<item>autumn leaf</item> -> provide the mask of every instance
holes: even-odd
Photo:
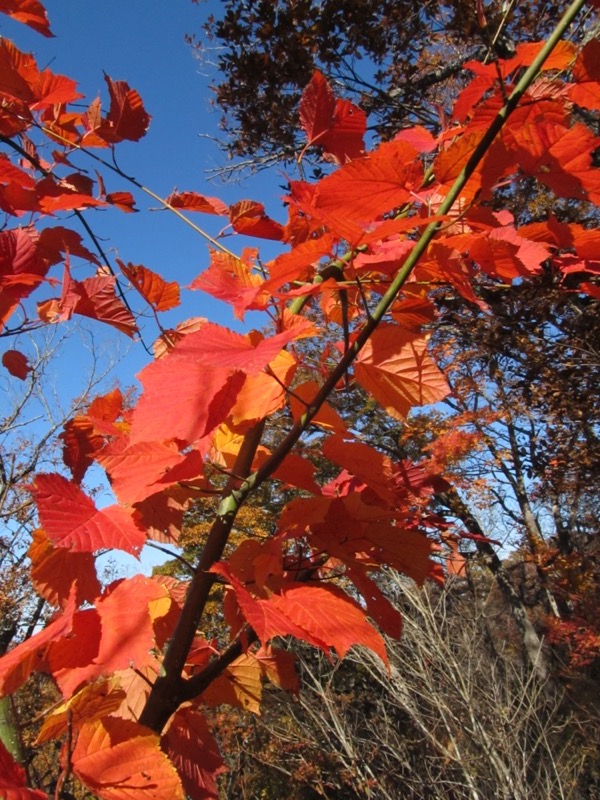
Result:
[[[170,439],[179,439],[187,443],[191,443],[207,435],[226,419],[245,380],[244,373],[226,368],[210,367],[186,356],[192,350],[186,343],[192,333],[184,337],[162,358],[148,365],[139,375],[144,391],[133,412],[131,432],[131,443]],[[161,410],[160,416],[155,413],[158,406]]]
[[[0,0],[0,12],[4,13],[18,21],[23,23],[45,36],[50,38],[54,35],[50,30],[50,26],[45,7],[37,0]]]
[[[364,145],[363,138],[366,131],[366,115],[360,108],[344,99],[336,100],[330,86],[320,71],[316,70],[310,82],[304,90],[300,104],[300,119],[308,140],[307,146],[316,145],[322,147],[325,156],[339,164],[343,164],[364,154]]]
[[[217,744],[210,731],[205,717],[199,710],[188,705],[183,705],[171,719],[162,738],[162,745],[178,772],[187,796],[192,800],[210,800],[218,797],[216,777],[226,770]]]
[[[26,380],[27,376],[32,370],[27,358],[24,354],[16,350],[6,350],[2,356],[2,364],[10,374],[22,380]]]
[[[62,611],[45,627],[12,649],[0,659],[0,696],[11,694],[25,681],[34,670],[38,669],[43,661],[50,646],[57,641],[67,636],[72,631],[74,613],[76,608],[76,587],[72,586],[69,598]]]
[[[126,81],[113,81],[106,73],[104,76],[109,90],[110,98],[110,109],[104,124],[101,129],[100,134],[107,142],[113,144],[123,140],[137,141],[146,134],[151,118],[145,110],[140,96],[136,90],[130,88]]]
[[[166,203],[174,208],[183,210],[224,216],[229,213],[229,209],[227,205],[217,198],[203,196],[195,192],[182,192],[180,193],[175,191],[166,198]]]
[[[268,599],[257,599],[234,577],[224,564],[216,564],[212,570],[222,575],[231,583],[241,610],[263,644],[278,636],[291,635],[323,650],[328,655],[332,647],[342,659],[353,645],[362,645],[372,650],[387,664],[387,656],[384,642],[380,635],[367,620],[362,610],[340,589],[332,585],[324,586],[294,585],[280,589],[280,593],[271,595]]]
[[[236,203],[230,207],[229,212],[230,221],[233,228],[237,233],[271,240],[281,240],[283,237],[283,227],[278,223],[267,216],[263,204],[254,201],[244,200]]]
[[[412,407],[438,402],[448,394],[449,388],[443,375],[428,355],[426,339],[420,338],[398,326],[385,324],[378,327],[357,358],[355,365],[355,378],[391,415],[403,419]]]
[[[76,595],[78,605],[84,602],[93,602],[103,591],[97,577],[94,557],[89,552],[73,552],[61,547],[55,547],[41,528],[33,532],[32,542],[27,553],[31,562],[31,578],[36,591],[52,605],[63,605],[68,600],[71,587],[76,580],[77,589]]]
[[[318,183],[311,202],[298,201],[298,205],[305,212],[315,217],[329,227],[330,231],[353,244],[358,244],[369,225],[386,213],[398,208],[411,199],[411,192],[420,185],[423,175],[422,164],[414,158],[417,154],[413,147],[404,141],[394,141],[383,144],[363,158],[350,162]]]
[[[48,269],[48,264],[41,259],[37,250],[38,235],[32,228],[20,228],[13,230],[6,230],[0,231],[0,331],[19,301],[27,297],[43,281]]]
[[[122,703],[125,693],[116,677],[110,679],[97,681],[87,685],[66,702],[56,708],[45,718],[36,740],[36,744],[60,737],[66,732],[70,726],[76,729],[83,723],[89,724],[115,711]]]
[[[114,505],[99,511],[92,500],[74,483],[56,474],[37,474],[32,488],[43,528],[53,543],[60,547],[65,547],[77,552],[92,552],[107,548],[121,549],[134,554],[140,550],[146,539],[145,532],[135,525],[131,516],[124,508]]]
[[[161,749],[158,735],[136,722],[109,716],[82,726],[72,753],[72,769],[79,779],[101,800],[166,800],[184,800],[185,794],[179,777],[175,768]]]
[[[21,765],[16,763],[2,741],[0,739],[0,796],[6,800],[48,800],[48,796],[44,792],[27,788],[27,777],[24,769]]]
[[[113,192],[105,195],[104,199],[108,203],[118,208],[126,213],[134,213],[138,211],[135,207],[135,199],[131,192],[120,191],[122,192]]]
[[[167,282],[155,272],[141,265],[125,264],[117,258],[121,271],[149,304],[157,311],[161,312],[174,308],[180,304],[180,291],[178,282]]]
[[[573,68],[572,73],[575,84],[569,87],[569,95],[571,100],[581,107],[596,110],[600,108],[600,41],[596,38],[592,38],[579,53]]]
[[[252,653],[245,653],[230,664],[202,693],[201,698],[209,707],[225,704],[243,709],[255,714],[260,714],[262,696],[261,667]]]

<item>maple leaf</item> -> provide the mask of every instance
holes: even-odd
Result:
[[[0,794],[4,800],[48,800],[47,794],[39,790],[32,790],[26,787],[27,777],[24,769],[21,765],[16,763],[2,741],[0,739]]]
[[[185,791],[190,800],[208,800],[219,797],[215,778],[226,770],[217,745],[209,729],[204,715],[197,709],[186,704],[181,707],[171,719],[162,738],[162,747],[168,754],[178,772]]]
[[[41,523],[51,541],[60,547],[65,547],[77,552],[91,552],[107,548],[121,549],[134,554],[138,552],[144,544],[146,536],[134,523],[130,515],[125,509],[115,505],[110,506],[100,511],[89,497],[83,493],[79,487],[62,476],[55,474],[37,474],[32,490],[37,503]]]
[[[71,634],[76,606],[76,587],[73,586],[64,608],[46,627],[12,649],[0,659],[0,696],[5,696],[12,693],[21,686],[33,671],[39,668],[52,644]]]
[[[363,138],[366,131],[366,116],[360,108],[346,100],[336,100],[329,84],[320,71],[316,70],[302,95],[299,112],[301,122],[308,139],[307,146],[318,145],[323,149],[324,155],[339,164],[343,164],[364,154],[364,145]]]
[[[412,407],[438,402],[448,394],[449,388],[443,375],[433,362],[427,353],[427,341],[423,338],[415,338],[414,334],[395,325],[385,324],[377,328],[359,355],[355,363],[355,375],[357,382],[377,400],[392,416],[403,419]]]
[[[179,284],[175,281],[167,283],[162,277],[155,272],[141,265],[125,264],[117,258],[117,261],[122,272],[136,288],[145,300],[157,311],[165,311],[180,305],[180,297]]]
[[[158,735],[136,722],[109,716],[82,726],[72,753],[72,767],[74,772],[87,787],[102,800],[166,800],[184,800],[185,794],[177,772],[165,753],[161,749]]]
[[[16,350],[8,350],[3,353],[2,358],[2,364],[10,374],[22,380],[26,380],[27,376],[32,370],[27,358],[24,354]]]
[[[0,0],[0,12],[4,13],[18,21],[23,23],[45,36],[50,38],[54,35],[51,31],[46,9],[39,0]]]

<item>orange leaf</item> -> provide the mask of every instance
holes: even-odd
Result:
[[[36,740],[36,744],[60,737],[68,730],[69,724],[77,728],[83,723],[91,723],[115,711],[122,703],[125,697],[125,692],[120,686],[118,679],[113,678],[92,683],[86,686],[68,701],[52,711],[45,719]]]
[[[385,324],[378,327],[359,355],[355,365],[355,376],[360,385],[374,397],[391,415],[401,419],[405,418],[411,408],[440,401],[448,394],[449,388],[443,375],[428,355],[426,339],[420,338],[396,325]]]
[[[37,529],[33,534],[33,541],[29,548],[28,555],[31,561],[31,578],[36,591],[52,605],[63,605],[68,599],[72,583],[77,580],[77,603],[91,602],[102,593],[102,588],[97,578],[94,557],[88,552],[72,552],[61,547],[55,547],[42,529]]]
[[[201,700],[211,707],[224,704],[240,708],[255,714],[260,714],[260,707],[262,695],[261,668],[255,657],[250,653],[245,653],[232,662],[209,686],[201,695]]]
[[[158,735],[136,722],[112,717],[107,717],[82,727],[72,754],[73,771],[88,788],[102,800],[184,800],[185,794],[178,774],[166,755],[161,749]]]
[[[170,205],[174,208],[210,214],[221,215],[227,215],[229,212],[228,206],[217,198],[210,197],[206,197],[195,192],[174,192],[166,199],[166,203]]]
[[[145,300],[157,311],[166,311],[179,305],[180,301],[179,285],[176,281],[167,283],[160,275],[141,265],[125,264],[117,258],[120,269],[123,273],[137,289]]]

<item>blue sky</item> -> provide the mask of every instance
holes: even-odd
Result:
[[[106,109],[108,100],[103,71],[114,80],[124,80],[139,92],[152,119],[148,134],[137,143],[123,143],[116,148],[119,166],[163,197],[176,188],[219,197],[228,204],[247,197],[265,202],[271,214],[284,222],[285,216],[280,201],[282,177],[274,170],[241,185],[208,183],[205,171],[225,161],[215,144],[200,134],[217,135],[219,112],[210,107],[210,76],[184,41],[185,33],[200,33],[202,25],[211,12],[218,14],[222,3],[207,0],[197,4],[185,0],[44,0],[55,37],[47,38],[0,13],[0,35],[12,40],[20,50],[33,53],[39,65],[74,79],[88,102],[100,94]],[[137,192],[138,214],[125,214],[114,209],[88,212],[87,218],[110,258],[144,265],[185,286],[208,265],[209,255],[205,241],[168,212],[149,210],[158,204]],[[57,387],[64,403],[81,391],[82,379],[89,369],[89,352],[75,334],[47,377],[49,386]],[[183,306],[161,317],[164,325],[169,327],[190,316],[205,316],[224,325],[237,326],[229,307],[197,292],[188,292]],[[139,343],[135,342],[108,380],[106,388],[117,378],[124,387],[135,383],[134,376],[150,359]],[[118,344],[127,347],[127,340],[104,325],[91,322],[84,324],[110,356]],[[222,219],[196,214],[191,218],[213,235],[224,225]],[[131,190],[130,185],[102,169],[108,191]],[[227,246],[239,253],[244,245],[261,246],[259,240],[228,239]],[[29,348],[25,337],[16,341],[3,339],[0,351],[15,346],[27,353]],[[92,170],[96,167],[82,154],[71,157],[74,164]],[[75,219],[64,218],[56,221],[82,232]],[[151,324],[145,337],[150,344],[158,332]],[[98,497],[99,506],[111,501],[107,495]],[[265,243],[271,256],[274,246]],[[0,384],[8,378],[2,374]]]
[[[208,68],[200,63],[184,40],[185,33],[199,33],[210,12],[219,13],[221,3],[209,0],[195,4],[188,0],[44,0],[55,38],[46,38],[0,14],[0,34],[13,40],[20,49],[34,53],[39,65],[73,78],[88,101],[100,94],[106,106],[108,101],[103,71],[115,80],[125,80],[139,92],[152,119],[147,135],[137,143],[124,142],[116,148],[118,165],[161,196],[167,196],[175,187],[221,198],[228,204],[244,198],[260,199],[272,213],[283,221],[281,178],[275,171],[240,185],[209,183],[205,171],[224,162],[224,156],[213,142],[202,135],[217,136],[219,112],[211,107]],[[166,211],[149,211],[158,204],[138,194],[138,214],[124,214],[110,210],[87,214],[95,232],[105,240],[108,253],[155,270],[165,277],[186,285],[209,263],[206,242]],[[216,317],[225,324],[235,324],[228,308],[194,292],[184,307],[165,319],[171,324],[191,314]],[[221,229],[223,220],[196,213],[190,218],[213,234]],[[129,184],[103,170],[108,191],[130,190]],[[95,168],[84,156],[74,156],[72,162],[87,168]],[[236,252],[244,242],[227,241]]]

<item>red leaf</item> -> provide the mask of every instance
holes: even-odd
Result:
[[[126,213],[131,213],[139,211],[135,207],[135,197],[129,192],[120,191],[122,192],[115,192],[107,194],[105,197],[106,202],[115,206]]]
[[[175,346],[171,356],[183,357],[198,364],[213,368],[225,368],[242,370],[250,375],[257,374],[272,361],[289,342],[302,336],[303,330],[291,329],[267,338],[252,337],[240,334],[213,323],[207,323],[198,331],[191,333]]]
[[[64,254],[68,253],[72,256],[78,257],[94,263],[97,267],[101,265],[96,255],[83,246],[81,235],[74,231],[60,226],[56,226],[51,228],[44,228],[41,232],[38,247],[38,253],[51,265],[59,263],[62,259]]]
[[[40,529],[33,532],[33,540],[27,553],[31,561],[31,578],[36,591],[52,605],[63,606],[68,599],[72,584],[76,581],[77,592],[76,597],[78,605],[87,602],[91,602],[102,593],[102,588],[97,577],[94,557],[89,553],[76,553],[53,545],[44,531]]]
[[[176,281],[168,283],[159,275],[151,270],[141,265],[125,264],[117,258],[120,269],[123,273],[138,290],[144,299],[157,311],[166,311],[179,305],[180,301],[179,285]]]
[[[600,108],[600,41],[596,38],[592,38],[579,54],[572,72],[575,85],[569,87],[569,96],[572,101],[582,107],[596,110]]]
[[[32,229],[21,228],[14,230],[0,231],[0,330],[20,300],[28,296],[42,281],[48,269],[48,265],[40,258],[37,249],[37,234]]]
[[[176,771],[166,755],[161,749],[158,735],[136,722],[115,717],[105,717],[81,728],[72,755],[73,772],[100,800],[184,800],[184,791]]]
[[[8,371],[12,375],[24,381],[32,370],[25,355],[19,351],[15,350],[8,350],[3,353],[2,358],[2,364]]]
[[[50,37],[54,36],[51,32],[46,10],[39,0],[0,0],[0,12],[4,13],[18,21],[23,23],[45,36]]]
[[[203,291],[232,305],[237,319],[243,319],[245,310],[264,310],[269,296],[264,291],[264,279],[259,275],[252,272],[252,265],[240,258],[217,252],[211,252],[211,265],[190,284],[190,289]]]
[[[62,319],[68,319],[75,313],[108,324],[126,334],[132,337],[138,330],[135,318],[115,292],[116,280],[112,275],[100,275],[92,278],[87,278],[82,281],[70,281],[67,285],[67,291],[63,293],[59,308]]]
[[[210,368],[189,358],[187,349],[181,349],[192,334],[188,334],[176,344],[174,348],[162,358],[148,365],[138,376],[144,386],[144,391],[133,412],[131,435],[131,443],[175,439],[190,443],[208,434],[226,419],[245,380],[244,374],[224,368]]]
[[[184,789],[190,800],[205,800],[218,797],[218,790],[215,779],[225,768],[217,745],[210,732],[205,718],[198,710],[188,706],[182,706],[171,719],[162,740],[162,744],[179,773]]]
[[[514,138],[520,165],[523,170],[545,184],[560,197],[574,198],[597,202],[600,198],[600,170],[592,166],[592,154],[600,143],[600,138],[593,135],[589,128],[579,123],[570,128],[539,119],[510,131]]]
[[[69,548],[76,552],[93,552],[100,549],[111,548],[122,549],[135,555],[145,543],[146,533],[137,528],[126,510],[116,505],[101,510],[97,509],[93,501],[79,489],[77,485],[58,474],[41,474],[36,476],[33,491],[38,507],[39,516],[43,527],[49,537],[57,546]]]
[[[361,645],[369,648],[388,664],[384,640],[367,620],[362,609],[339,588],[331,585],[325,586],[294,585],[282,588],[280,594],[273,594],[267,599],[255,599],[230,572],[225,564],[218,564],[213,567],[213,571],[223,575],[231,582],[241,609],[247,620],[265,645],[273,637],[291,635],[322,649],[328,654],[332,647],[342,659],[353,645]]]
[[[110,93],[110,108],[109,113],[101,127],[97,130],[97,134],[110,144],[114,144],[124,140],[137,141],[145,135],[151,119],[145,110],[139,94],[124,81],[114,81],[105,73],[105,79]]]
[[[366,131],[366,116],[362,110],[347,100],[336,100],[328,83],[322,74],[317,70],[303,93],[300,105],[300,118],[308,140],[307,146],[316,145],[322,147],[326,156],[330,156],[338,163],[343,164],[364,154],[364,146],[363,137]]]
[[[378,327],[359,355],[355,364],[355,378],[393,417],[404,418],[412,407],[438,402],[448,394],[449,388],[443,375],[428,355],[426,338],[415,339],[414,334],[404,330],[399,326],[385,324]]]
[[[231,224],[237,233],[260,238],[279,241],[283,239],[284,233],[283,226],[267,216],[263,204],[254,201],[244,200],[236,203],[230,207],[229,212]]]
[[[390,212],[411,199],[411,192],[422,182],[423,170],[414,147],[402,141],[393,141],[383,144],[363,158],[351,162],[318,183],[311,203],[299,203],[301,209],[320,220],[330,228],[332,232],[353,243],[358,243],[368,226],[386,212]]]
[[[129,505],[140,501],[159,490],[166,488],[165,484],[154,486],[171,468],[181,464],[186,460],[186,456],[181,454],[176,445],[158,442],[142,442],[130,445],[126,436],[109,444],[97,457],[98,462],[105,468],[110,477],[113,490],[121,502]]]
[[[157,621],[164,620],[172,609],[173,603],[165,586],[157,579],[137,575],[132,578],[117,581],[109,586],[102,598],[96,601],[96,608],[100,617],[102,634],[96,659],[97,666],[92,665],[94,675],[107,674],[131,666],[140,669],[156,664],[155,648],[157,643],[155,628]]]
[[[224,216],[229,214],[229,209],[227,205],[217,198],[203,196],[195,192],[174,192],[166,199],[166,203],[170,205],[174,208],[197,212]]]
[[[48,800],[48,796],[44,792],[27,788],[26,784],[27,780],[25,771],[22,766],[16,763],[2,741],[0,739],[0,796],[5,800]]]
[[[15,647],[0,659],[0,696],[5,696],[14,692],[43,661],[51,644],[65,637],[71,632],[76,605],[76,588],[73,586],[68,600],[62,612],[43,629]]]

